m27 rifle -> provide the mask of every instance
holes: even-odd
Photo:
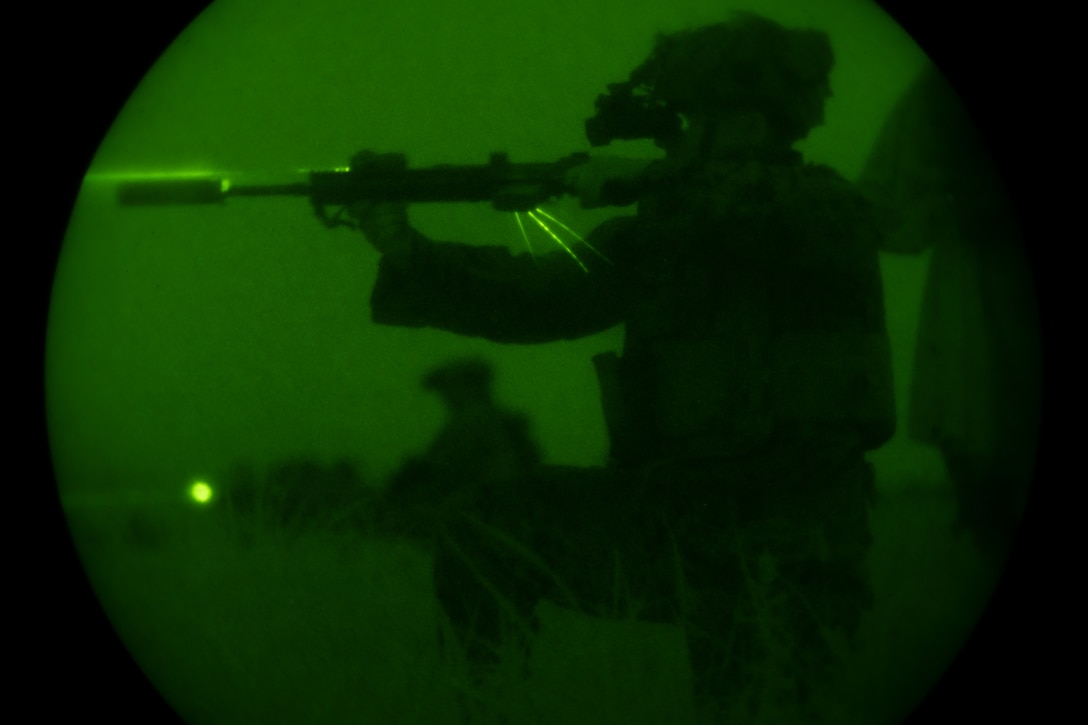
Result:
[[[404,153],[377,154],[365,152],[355,155],[349,168],[304,172],[307,180],[282,183],[254,183],[220,174],[173,176],[126,181],[119,186],[118,201],[123,205],[198,204],[223,202],[232,196],[308,196],[319,218],[330,227],[340,223],[326,214],[326,206],[344,207],[359,201],[440,202],[491,202],[498,211],[527,212],[556,197],[575,192],[564,179],[567,171],[589,161],[589,154],[580,152],[550,163],[510,163],[505,153],[493,153],[487,165],[443,165],[409,170]],[[595,115],[584,122],[588,141],[596,148],[617,140],[655,139],[660,145],[681,133],[681,117],[676,111],[639,92],[637,82],[610,84],[608,93],[598,96]],[[645,187],[640,181],[615,179],[604,181],[595,196],[593,206],[626,206],[636,201]]]
[[[575,153],[554,162],[536,163],[511,163],[504,153],[494,153],[487,165],[440,165],[424,168],[409,169],[405,154],[359,154],[350,167],[302,172],[302,179],[285,183],[257,183],[223,174],[195,175],[137,179],[121,183],[118,188],[118,200],[121,205],[200,204],[222,203],[233,197],[308,196],[318,218],[330,226],[338,225],[337,218],[328,216],[327,207],[344,207],[361,200],[414,203],[435,202],[489,202],[499,211],[529,211],[548,201],[573,191],[565,180],[566,173],[572,168],[588,161],[588,153]],[[617,187],[603,203],[621,205],[633,203],[630,193]]]

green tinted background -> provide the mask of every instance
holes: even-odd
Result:
[[[419,390],[418,380],[427,367],[458,353],[481,352],[496,360],[501,399],[529,412],[550,461],[577,464],[601,464],[606,444],[590,355],[619,345],[620,330],[577,342],[525,347],[503,346],[438,332],[384,328],[369,323],[368,297],[379,257],[358,234],[320,227],[304,199],[235,200],[222,207],[119,209],[111,201],[112,186],[87,182],[77,205],[59,266],[50,321],[48,385],[52,441],[59,480],[66,489],[109,486],[118,475],[156,488],[172,477],[216,470],[238,457],[262,461],[296,455],[358,458],[376,480],[391,471],[406,453],[422,448],[440,423],[438,402]],[[167,50],[125,107],[94,160],[91,174],[191,170],[279,172],[344,165],[356,150],[405,151],[411,165],[485,163],[491,151],[506,151],[513,161],[548,161],[586,147],[582,124],[607,83],[623,80],[648,52],[655,33],[721,20],[729,6],[714,2],[479,2],[471,4],[315,1],[302,10],[293,2],[227,2],[215,3]],[[758,9],[786,23],[828,27],[838,56],[826,124],[803,144],[812,159],[833,165],[848,177],[856,174],[887,110],[923,62],[923,55],[894,23],[868,2],[843,0],[810,4],[765,3]],[[523,246],[513,218],[484,204],[415,206],[411,217],[421,231],[437,239]],[[920,289],[913,260],[898,260],[888,287],[895,304],[889,315],[909,369],[910,323]],[[568,202],[555,207],[583,233],[616,209],[589,215]],[[625,143],[609,153],[652,154],[650,145]],[[915,299],[898,296],[899,288],[915,291]]]
[[[441,423],[440,405],[417,384],[424,371],[453,356],[480,352],[496,363],[498,393],[504,404],[527,412],[550,463],[602,465],[607,446],[590,356],[621,345],[620,329],[580,341],[536,346],[504,346],[430,330],[387,329],[370,323],[368,301],[379,257],[356,232],[323,229],[303,199],[233,200],[221,207],[122,209],[113,204],[111,178],[118,174],[184,171],[280,172],[343,165],[359,149],[405,152],[411,165],[484,163],[492,151],[505,151],[513,161],[547,161],[586,148],[582,124],[607,83],[621,81],[649,52],[655,34],[722,20],[736,5],[700,1],[395,2],[220,0],[172,44],[130,100],[100,148],[78,201],[57,271],[47,346],[47,409],[57,478],[65,501],[171,502],[194,476],[213,480],[239,459],[262,465],[296,457],[354,460],[369,483],[379,484],[406,456],[425,447]],[[744,5],[788,25],[815,26],[829,31],[837,58],[825,124],[800,145],[808,158],[856,178],[890,109],[926,62],[923,52],[881,10],[864,0],[780,1]],[[928,256],[883,258],[889,330],[892,337],[901,434],[874,455],[881,491],[943,487],[944,470],[935,450],[907,442],[904,433],[918,313]],[[431,238],[522,247],[514,219],[483,204],[413,206],[412,222]],[[938,588],[919,600],[932,609],[957,608],[945,630],[921,634],[942,646],[886,673],[924,689],[958,645],[979,604]],[[177,654],[144,631],[137,650],[158,684]],[[583,211],[567,199],[553,206],[557,214],[583,233],[619,210]],[[103,575],[95,582],[122,632],[126,615],[107,590],[125,587]],[[655,154],[649,144],[615,144],[608,153]],[[201,698],[190,686],[174,684],[173,697]],[[895,642],[914,639],[907,621]]]

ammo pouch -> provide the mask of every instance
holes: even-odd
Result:
[[[881,446],[891,438],[895,429],[895,404],[889,339],[884,333],[837,333],[820,331],[784,334],[772,339],[767,352],[768,388],[768,404],[780,421],[798,424],[801,428],[844,427],[858,432],[863,450],[870,450]]]
[[[863,450],[879,447],[893,435],[895,426],[894,394],[888,338],[883,334],[845,334],[816,332],[779,335],[759,350],[749,342],[721,338],[654,340],[651,355],[636,368],[610,351],[593,357],[600,385],[605,421],[611,438],[613,459],[634,461],[649,455],[680,456],[730,454],[766,443],[777,430],[806,436],[824,431],[850,431],[859,436]]]

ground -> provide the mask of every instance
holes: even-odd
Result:
[[[471,693],[461,662],[440,656],[434,634],[440,611],[432,594],[429,559],[420,549],[398,541],[346,542],[341,536],[307,536],[285,548],[270,540],[243,549],[216,538],[213,527],[197,526],[153,545],[108,537],[83,547],[88,573],[120,635],[152,681],[187,721],[331,722],[365,719],[393,723],[457,723],[455,700],[467,693],[480,714],[498,708],[510,713],[510,723],[546,722],[548,707],[575,702],[585,723],[658,723],[666,712],[672,722],[698,722],[687,695],[687,667],[682,634],[673,626],[591,620],[544,604],[530,679],[523,679],[513,663],[495,677],[507,679]],[[928,689],[963,642],[992,589],[993,577],[970,541],[949,534],[955,507],[949,487],[900,485],[884,492],[872,514],[874,546],[870,561],[878,603],[862,622],[858,651],[849,657],[840,695],[825,716],[827,722],[895,723]],[[767,713],[749,722],[776,722]]]

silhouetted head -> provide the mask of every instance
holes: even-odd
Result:
[[[486,403],[491,401],[491,389],[493,374],[490,364],[480,358],[469,358],[446,363],[434,369],[424,377],[422,383],[424,388],[435,392],[441,396],[447,404],[455,407],[470,402]]]
[[[750,13],[738,13],[726,22],[659,36],[649,58],[631,73],[628,83],[610,85],[610,93],[597,99],[598,116],[587,122],[587,133],[595,146],[615,138],[653,137],[666,150],[691,142],[690,138],[736,122],[749,128],[756,120],[771,143],[788,146],[822,123],[824,103],[830,94],[829,76],[834,60],[828,34],[818,30],[788,29],[769,19]]]

